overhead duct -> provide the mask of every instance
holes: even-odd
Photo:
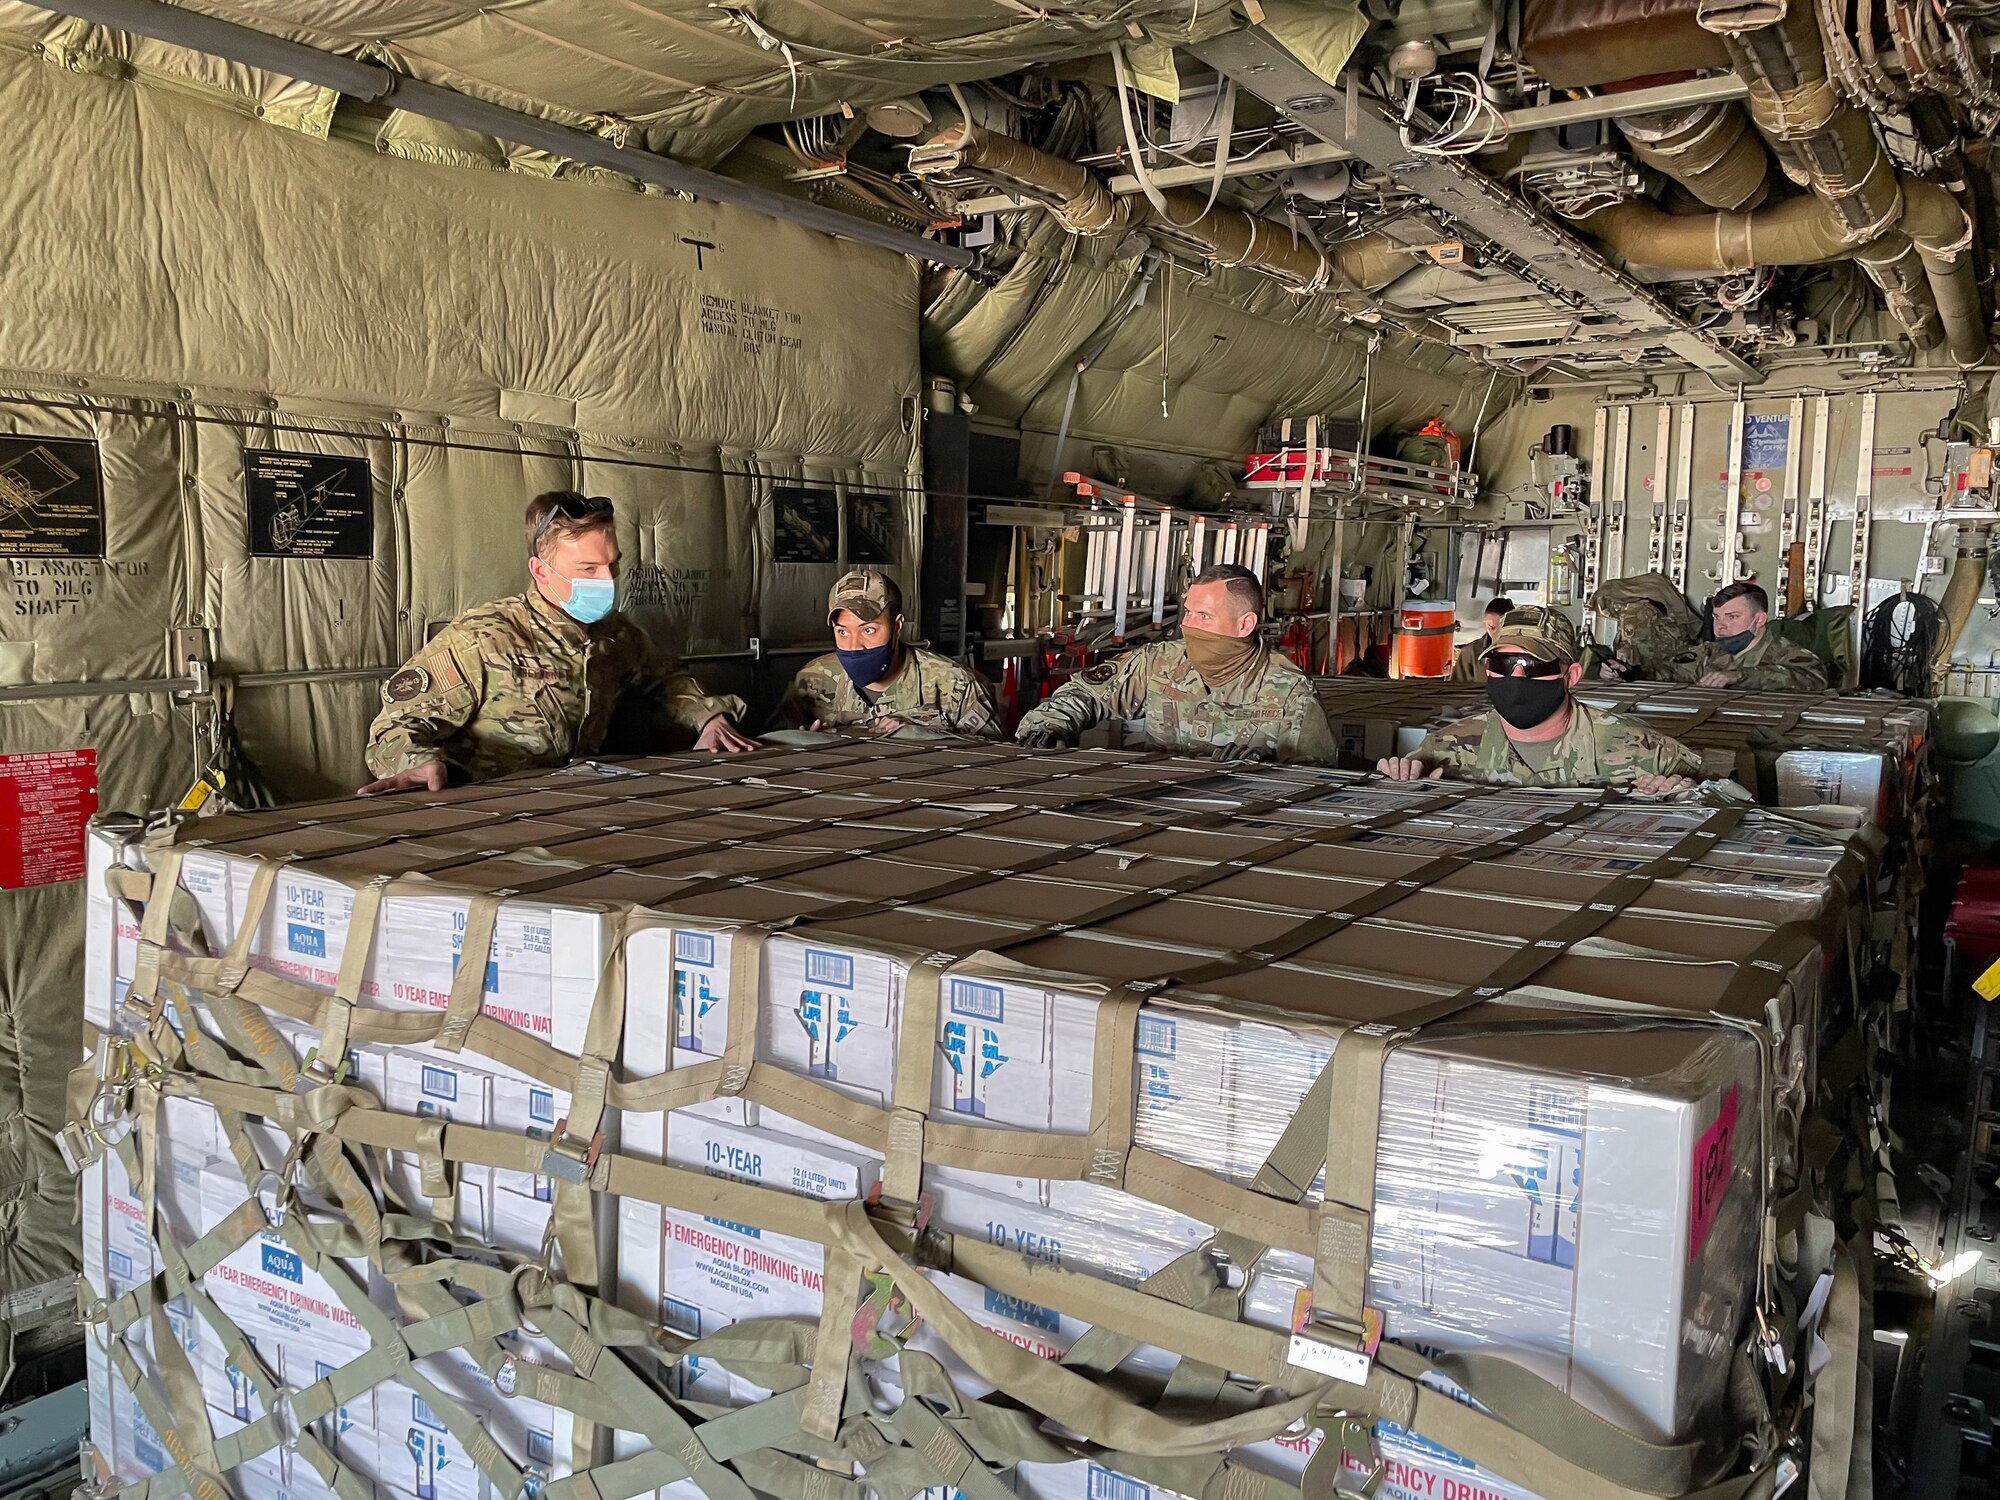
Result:
[[[1987,323],[1977,278],[1974,224],[1948,189],[1921,178],[1903,179],[1905,209],[1901,222],[1925,268],[1937,306],[1947,346],[1955,362],[1965,368],[1984,363],[1990,348]]]
[[[1580,222],[1582,228],[1611,247],[1626,263],[1661,270],[1713,275],[1737,273],[1761,266],[1796,266],[1817,264],[1847,257],[1853,252],[1841,220],[1824,201],[1811,197],[1793,197],[1748,213],[1673,215],[1647,200],[1633,200],[1605,207]]]
[[[1724,102],[1620,119],[1616,122],[1638,158],[1683,186],[1704,205],[1725,211],[1746,211],[1757,208],[1769,193],[1770,163],[1760,139],[1742,109],[1734,103]]]
[[[1986,583],[1992,539],[1988,528],[1969,528],[1959,539],[1956,560],[1941,603],[1942,627],[1933,650],[1931,669],[1934,686],[1941,686],[1949,669],[1952,655],[1970,621]]]
[[[1964,313],[1964,282],[1970,275],[1970,222],[1947,194],[1939,193],[1955,221],[1931,200],[1912,210],[1905,197],[1928,197],[1914,179],[1901,179],[1876,133],[1872,120],[1840,99],[1828,75],[1823,40],[1812,6],[1792,0],[1701,0],[1700,24],[1722,37],[1748,90],[1752,119],[1771,141],[1787,171],[1835,210],[1857,261],[1881,291],[1890,312],[1919,348],[1928,350],[1946,338],[1958,364],[1975,364],[1984,359],[1989,344],[1973,284],[1970,320]]]
[[[968,169],[1000,181],[1045,203],[1057,222],[1073,233],[1090,236],[1115,235],[1149,227],[1201,246],[1210,259],[1223,266],[1245,266],[1264,271],[1301,288],[1373,291],[1389,284],[1413,265],[1406,248],[1378,234],[1330,246],[1323,256],[1308,238],[1298,237],[1279,225],[1225,205],[1211,205],[1206,196],[1186,189],[1163,189],[1164,215],[1142,197],[1117,195],[1088,168],[1001,134],[960,121],[911,151],[910,168],[919,177],[945,176]]]
[[[1748,213],[1675,216],[1642,199],[1605,207],[1581,222],[1584,229],[1613,248],[1627,263],[1654,269],[1716,275],[1735,273],[1761,266],[1805,266],[1855,256],[1865,265],[1883,244],[1898,245],[1921,269],[1954,361],[1967,366],[1984,361],[1988,343],[1973,263],[1971,223],[1947,190],[1919,178],[1902,183],[1901,212],[1891,233],[1856,251],[1838,206],[1818,197],[1793,197]]]
[[[1556,88],[1567,89],[1617,84],[1637,76],[1682,73],[1723,66],[1728,60],[1722,45],[1697,22],[1698,0],[1528,0],[1521,10],[1519,43],[1521,52],[1538,76]]]

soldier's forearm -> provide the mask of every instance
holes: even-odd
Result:
[[[1096,721],[1087,719],[1081,721],[1045,703],[1022,717],[1016,728],[1016,737],[1038,732],[1052,733],[1071,740]]]
[[[697,733],[719,714],[740,722],[746,712],[744,701],[733,696],[709,696],[692,677],[682,676],[667,684],[660,695],[667,717],[674,723]]]
[[[1105,707],[1094,697],[1066,684],[1022,718],[1021,729],[1054,730],[1074,735],[1095,726],[1106,716]]]
[[[435,744],[407,735],[400,735],[373,741],[365,753],[365,762],[377,777],[387,777],[434,763],[443,763],[449,767],[449,762]]]

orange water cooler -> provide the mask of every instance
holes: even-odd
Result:
[[[1450,675],[1453,663],[1457,613],[1450,602],[1428,602],[1412,600],[1401,604],[1390,670],[1392,678],[1444,678]]]

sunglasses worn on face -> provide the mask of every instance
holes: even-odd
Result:
[[[1567,669],[1562,662],[1546,662],[1524,654],[1506,653],[1489,655],[1485,659],[1489,674],[1503,676],[1524,676],[1532,678],[1549,678],[1559,676]]]
[[[557,521],[573,524],[595,517],[615,514],[612,499],[600,496],[584,497],[579,496],[557,499],[538,525],[534,538],[536,548]]]

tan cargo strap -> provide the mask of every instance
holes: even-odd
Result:
[[[720,1095],[742,1094],[756,1070],[757,1038],[761,1012],[762,950],[772,931],[763,927],[740,927],[731,936],[728,1010],[721,1076],[716,1087]]]
[[[898,1048],[887,1153],[882,1176],[882,1197],[888,1202],[913,1214],[921,1194],[920,1182],[925,1150],[925,1124],[932,1104],[940,994],[954,955],[935,952],[910,966],[903,996],[903,1031],[917,1041]]]
[[[325,1004],[325,1020],[317,1050],[316,1071],[323,1077],[336,1078],[347,1059],[353,1010],[360,997],[369,959],[377,940],[379,910],[391,877],[378,876],[356,891],[335,987]]]
[[[161,960],[170,935],[172,910],[178,889],[179,872],[184,855],[176,849],[160,853],[153,886],[142,919],[133,977],[124,997],[124,1006],[133,1013],[150,1018],[157,1008]]]
[[[1342,1031],[1324,1071],[1332,1075],[1325,1142],[1326,1174],[1325,1198],[1319,1217],[1308,1336],[1361,1352],[1370,1336],[1363,1328],[1371,1245],[1383,1069],[1389,1044],[1399,1035],[1392,1027],[1375,1023]],[[1371,1337],[1380,1340],[1379,1323]]]
[[[514,892],[504,889],[475,895],[470,901],[465,929],[441,1028],[431,1044],[441,1051],[454,1054],[463,1048],[472,1023],[482,1010],[500,904]]]

